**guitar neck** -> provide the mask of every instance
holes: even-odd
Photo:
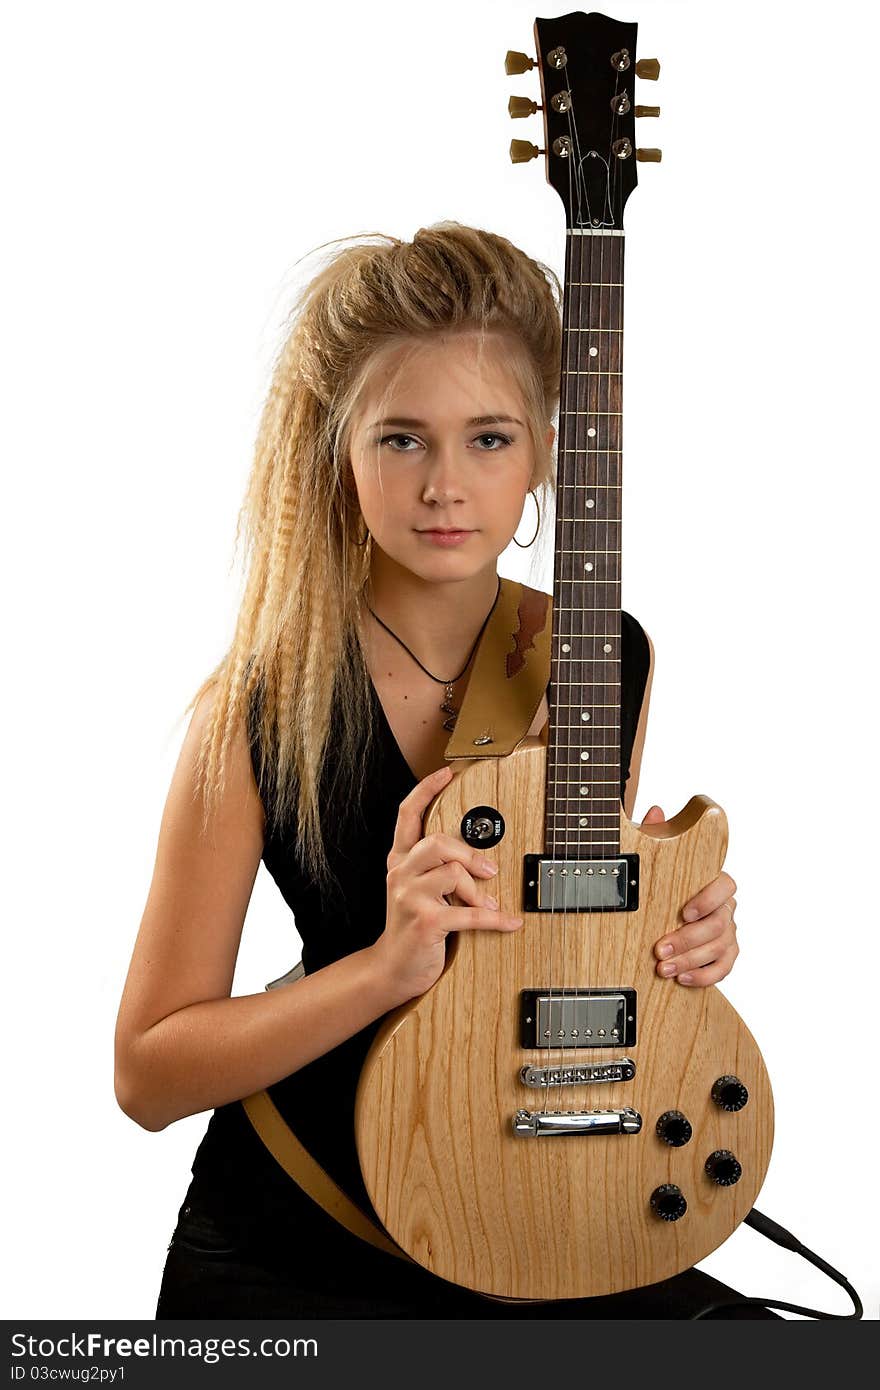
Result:
[[[560,858],[609,858],[620,850],[621,614],[621,516],[623,309],[624,235],[619,231],[568,230],[562,334],[562,371],[558,439],[557,502],[545,823],[545,853]]]

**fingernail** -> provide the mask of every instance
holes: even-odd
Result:
[[[683,911],[683,916],[686,921],[694,921],[699,915],[699,910],[693,906],[688,906]]]
[[[510,919],[514,925],[522,925],[524,920],[522,917],[517,917]]]
[[[693,984],[693,976],[688,973],[679,976],[679,983],[686,985]]]
[[[665,958],[669,956],[673,953],[674,948],[671,943],[666,943],[659,948],[658,955],[661,958]]]
[[[678,966],[671,962],[660,966],[660,974],[665,977],[670,977],[675,975]]]
[[[491,907],[497,909],[498,905],[498,900],[494,897],[487,895],[485,899],[486,903]]]
[[[498,865],[491,861],[483,860],[480,866],[483,872],[490,874],[496,874],[498,871]]]

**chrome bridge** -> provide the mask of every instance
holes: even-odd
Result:
[[[584,1135],[638,1134],[642,1127],[642,1116],[630,1106],[619,1110],[606,1110],[555,1112],[518,1110],[513,1119],[514,1132],[517,1137],[526,1138]]]
[[[639,903],[639,854],[619,854],[607,859],[562,859],[532,854],[524,855],[523,908],[530,912],[589,912],[634,911]]]
[[[634,1078],[636,1069],[634,1061],[629,1058],[623,1058],[618,1061],[607,1063],[588,1063],[553,1066],[522,1066],[520,1073],[520,1081],[528,1087],[541,1089],[563,1086],[628,1081]]]

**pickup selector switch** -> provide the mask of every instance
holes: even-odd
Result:
[[[679,1187],[674,1184],[662,1184],[651,1193],[650,1204],[652,1209],[659,1218],[667,1222],[673,1222],[679,1220],[685,1213],[687,1209],[687,1202]]]
[[[725,1111],[734,1112],[741,1110],[747,1103],[749,1098],[748,1090],[738,1077],[730,1074],[719,1077],[715,1082],[711,1091],[711,1098],[715,1104]]]
[[[686,1144],[692,1137],[692,1126],[684,1114],[677,1110],[670,1110],[663,1113],[656,1122],[656,1132],[660,1139],[667,1144],[674,1147],[680,1147]]]
[[[717,1150],[710,1155],[705,1164],[705,1170],[711,1180],[720,1186],[731,1186],[737,1183],[742,1175],[742,1166],[730,1150]]]

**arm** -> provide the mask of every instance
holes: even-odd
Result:
[[[263,848],[264,812],[255,782],[243,720],[230,752],[226,787],[204,837],[201,833],[202,801],[195,794],[195,757],[214,694],[209,690],[196,707],[183,744],[162,817],[153,877],[123,992],[115,1032],[115,1094],[121,1109],[145,1129],[160,1130],[175,1120],[247,1096],[283,1078],[360,1030],[390,1008],[372,950],[360,950],[282,989],[229,998],[241,934]]]

